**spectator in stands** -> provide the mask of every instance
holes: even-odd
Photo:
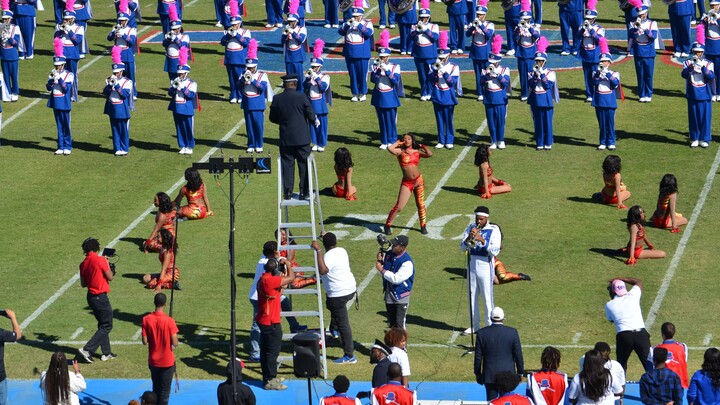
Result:
[[[613,380],[619,381],[621,386],[623,387],[623,391],[619,393],[615,393],[615,400],[618,401],[622,400],[624,393],[626,379],[625,376],[625,371],[620,363],[610,358],[611,349],[608,343],[604,342],[597,342],[594,347],[600,354],[605,362],[605,366],[611,373]],[[580,359],[579,364],[581,369],[583,368],[584,360],[584,354]]]
[[[542,370],[529,374],[528,381],[527,392],[529,397],[531,397],[536,405],[563,405],[565,402],[565,395],[567,388],[567,374],[557,371],[560,365],[561,357],[560,351],[550,345],[543,350],[541,357]]]
[[[402,372],[402,377],[401,381],[403,386],[409,387],[409,376],[411,375],[409,359],[407,353],[407,345],[408,335],[405,329],[397,327],[393,327],[386,332],[384,340],[385,345],[390,348],[389,359],[391,363],[397,363],[401,366]]]
[[[349,405],[353,404],[358,405],[362,404],[359,398],[356,398],[346,395],[350,385],[350,382],[346,376],[342,375],[337,375],[333,381],[333,387],[336,391],[333,395],[321,398],[318,405],[339,405],[337,404]]]
[[[616,332],[616,342],[617,360],[623,368],[627,371],[627,362],[631,353],[635,352],[645,368],[650,349],[649,335],[645,328],[644,319],[641,311],[640,302],[643,286],[641,279],[627,277],[613,279],[607,287],[611,299],[605,306],[606,319],[615,324]],[[634,286],[628,292],[624,283]]]
[[[80,368],[77,360],[72,360],[72,366],[74,370],[72,374],[68,372],[68,361],[64,353],[60,352],[56,352],[51,357],[50,363],[47,371],[43,371],[40,378],[40,386],[43,396],[45,405],[80,405],[78,394],[86,389],[86,383],[84,378],[80,372]]]
[[[683,389],[687,389],[689,386],[688,369],[687,368],[688,352],[686,344],[673,340],[676,332],[675,324],[668,322],[662,324],[661,329],[661,335],[663,339],[663,343],[656,346],[667,349],[668,353],[667,360],[665,364],[666,368],[676,373],[680,379]],[[654,366],[653,352],[649,355],[647,368],[650,369]]]
[[[663,347],[657,347],[653,349],[653,364],[654,368],[647,371],[640,379],[640,394],[642,403],[648,405],[682,404],[683,390],[680,379],[677,374],[667,368],[665,363],[668,359],[668,350]]]
[[[511,371],[503,371],[496,374],[494,378],[494,385],[500,394],[498,398],[493,399],[489,404],[496,405],[512,404],[515,405],[535,405],[530,397],[514,393],[514,389],[518,386],[523,377]]]
[[[710,348],[705,351],[703,364],[701,369],[695,372],[690,382],[690,386],[687,393],[687,401],[689,405],[697,405],[716,404],[720,403],[720,351],[716,348]]]
[[[574,376],[568,392],[568,397],[571,404],[576,405],[614,405],[614,395],[622,392],[623,388],[619,381],[613,379],[610,371],[605,366],[605,361],[602,356],[598,351],[593,349],[585,353],[583,366],[580,372]]]
[[[141,405],[156,405],[157,401],[157,397],[155,393],[151,391],[145,391],[140,398],[141,402]]]
[[[392,363],[388,369],[388,377],[390,381],[386,384],[372,390],[371,395],[373,405],[413,405],[417,404],[417,396],[416,392],[406,387],[401,381],[404,379],[401,365],[397,363]]]
[[[13,328],[12,332],[0,328],[0,405],[7,405],[7,398],[8,388],[7,377],[4,364],[4,352],[5,342],[11,343],[21,339],[22,337],[22,332],[15,315],[14,310],[7,309],[0,311],[0,315],[7,317],[11,321]]]
[[[165,312],[167,297],[164,293],[156,293],[154,298],[155,311],[142,318],[142,343],[148,346],[148,361],[153,389],[159,405],[168,405],[172,382],[172,377],[175,372],[175,357],[173,350],[179,346],[178,334],[179,330],[173,318],[169,317]]]
[[[218,405],[256,405],[256,399],[254,394],[250,388],[242,383],[242,375],[243,363],[238,359],[233,362],[229,362],[226,369],[227,380],[218,385],[217,392]],[[233,395],[233,370],[235,375],[235,383],[236,396]]]
[[[525,372],[520,338],[516,329],[502,325],[505,319],[504,312],[501,307],[494,307],[491,312],[491,325],[478,330],[475,348],[474,371],[478,384],[484,385],[488,401],[498,398],[499,392],[495,384],[495,374],[504,371],[511,371],[521,375]]]

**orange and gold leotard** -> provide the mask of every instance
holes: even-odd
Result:
[[[492,189],[494,185],[492,182],[492,178],[493,172],[492,166],[488,163],[488,167],[486,173],[487,178],[490,179],[490,183],[487,187],[487,191],[491,193],[492,193]],[[484,178],[485,177],[481,176],[478,181],[476,188],[478,192],[481,196],[486,193],[486,187],[483,183]]]
[[[164,265],[165,257],[169,255],[172,267],[174,267],[172,272],[169,268],[166,272],[162,280],[159,280],[160,277],[160,273],[154,274],[150,280],[147,284],[147,288],[153,289],[157,287],[159,281],[161,282],[163,289],[171,289],[172,287],[173,281],[178,281],[180,277],[179,269],[175,266],[174,259],[174,255],[172,250],[161,249],[160,253],[158,257],[162,267],[163,263]]]
[[[652,221],[653,225],[659,228],[672,228],[672,222],[670,208],[670,199],[673,193],[662,196],[659,196],[656,209],[652,217]],[[678,217],[682,217],[682,214],[675,212],[676,219]]]
[[[401,167],[414,166],[418,166],[420,159],[420,154],[418,150],[413,150],[410,152],[404,151],[397,157]]]
[[[604,187],[601,193],[604,203],[609,204],[618,204],[618,198],[614,180],[615,176],[620,174],[618,173],[614,173],[608,178],[606,174],[603,174]]]
[[[192,220],[197,219],[204,219],[207,215],[207,208],[204,203],[205,193],[205,186],[203,183],[199,189],[193,192],[188,190],[186,185],[181,190],[181,194],[188,199],[188,205],[184,206],[179,209],[179,216]]]
[[[638,259],[643,249],[643,244],[642,246],[645,236],[645,231],[643,226],[639,224],[636,224],[638,228],[637,234],[636,235],[636,239],[635,250],[633,254],[636,259]],[[627,249],[631,248],[630,247],[630,244],[628,244]]]
[[[162,249],[162,245],[160,240],[160,236],[159,232],[152,238],[150,238],[145,241],[144,250],[147,252],[158,252]],[[162,224],[161,229],[166,229],[171,232],[172,236],[175,237],[174,222],[176,215],[176,211],[172,210],[171,212],[167,213],[163,213],[164,219]],[[159,218],[156,215],[156,225]]]

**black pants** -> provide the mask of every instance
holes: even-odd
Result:
[[[307,160],[311,152],[311,148],[309,144],[306,145],[288,146],[280,146],[281,165],[283,188],[285,193],[292,193],[294,186],[294,171],[295,161],[297,161],[300,183],[300,187],[299,192],[307,194],[309,192],[307,174]]]
[[[651,346],[648,332],[644,328],[636,331],[625,331],[617,333],[616,338],[616,350],[617,360],[623,368],[625,370],[627,370],[627,362],[632,352],[635,351],[645,370],[647,371],[647,361]]]
[[[111,353],[111,349],[109,335],[113,327],[113,313],[111,305],[106,293],[95,295],[87,293],[87,302],[98,322],[98,329],[88,342],[85,345],[83,349],[92,355],[100,346],[102,354],[107,355]]]
[[[497,388],[496,384],[492,383],[485,383],[484,385],[486,392],[486,399],[488,402],[498,398],[499,394],[498,388]]]
[[[385,306],[387,311],[387,321],[390,327],[397,327],[405,329],[405,320],[409,303],[401,304],[392,304],[386,302]]]
[[[354,345],[350,323],[346,304],[356,296],[356,291],[348,295],[340,297],[326,297],[326,308],[330,311],[331,319],[331,324],[339,332],[345,356],[352,357],[354,353]]]
[[[172,378],[175,371],[175,365],[168,367],[159,367],[149,366],[152,381],[153,391],[157,397],[157,405],[167,405],[169,401],[170,393],[172,385]]]
[[[280,353],[282,340],[282,329],[281,324],[264,325],[259,324],[260,332],[260,360],[263,379],[263,383],[266,383],[277,377],[277,367],[278,369],[277,359]]]

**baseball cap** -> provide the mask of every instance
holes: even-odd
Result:
[[[409,242],[409,240],[407,236],[403,235],[398,235],[398,236],[390,241],[392,245],[403,245],[401,246],[407,247]]]
[[[613,280],[611,284],[612,290],[617,296],[623,296],[627,294],[628,293],[626,289],[625,283],[621,280],[617,279]]]
[[[502,308],[498,307],[494,307],[491,312],[491,320],[494,321],[503,321],[505,318],[504,312]]]

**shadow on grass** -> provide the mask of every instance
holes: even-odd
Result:
[[[454,275],[454,277],[450,277],[450,280],[466,279],[466,269],[464,268],[459,268],[447,267],[443,270],[451,275]]]
[[[611,258],[621,262],[624,262],[626,259],[626,254],[622,252],[618,249],[604,248],[590,248],[589,250],[594,253],[600,254],[609,258]]]
[[[50,335],[40,332],[38,332],[34,334],[35,340],[28,339],[28,335],[16,342],[19,344],[28,346],[50,353],[61,352],[66,353],[67,359],[75,359],[81,362],[85,362],[80,358],[76,347],[61,345],[53,342],[59,341],[61,337],[54,335]],[[34,374],[40,374],[39,370],[34,370]]]
[[[477,193],[476,189],[472,188],[461,187],[449,186],[444,186],[443,185],[442,190],[451,192],[458,193],[473,195],[477,195]]]
[[[99,144],[90,143],[88,142],[84,142],[73,140],[72,145],[73,149],[77,149],[89,152],[107,153],[111,154],[115,152],[111,148],[107,148],[103,147]],[[56,138],[45,137],[42,139],[49,141],[56,141]]]
[[[120,275],[124,278],[133,279],[138,280],[138,281],[140,284],[144,284],[142,280],[143,280],[143,278],[144,274],[138,273],[123,273]]]
[[[19,140],[7,139],[0,139],[0,144],[4,147],[11,147],[23,149],[35,149],[39,150],[44,151],[54,152],[56,149],[52,147],[48,147],[40,145],[40,142],[36,141]]]
[[[406,317],[406,323],[413,324],[430,328],[436,330],[448,330],[452,331],[456,329],[455,327],[450,325],[446,323],[435,320],[425,318],[421,316],[409,314]]]
[[[360,226],[370,230],[374,232],[382,233],[382,228],[384,224],[380,224],[369,222],[366,220],[357,218],[350,216],[330,216],[323,222],[326,224],[342,224],[356,226]]]
[[[120,238],[120,241],[124,242],[128,242],[136,245],[140,251],[144,252],[143,247],[143,245],[146,240],[142,238],[124,237],[125,238]]]
[[[634,139],[642,141],[675,145],[686,145],[686,142],[655,134],[647,133],[632,133],[621,130],[616,130],[616,139]],[[687,135],[686,133],[672,130],[667,131],[672,132],[682,135]]]
[[[572,197],[567,197],[568,202],[569,201],[583,203],[590,203],[594,204],[603,205],[602,203],[597,200],[590,197],[570,196]]]

